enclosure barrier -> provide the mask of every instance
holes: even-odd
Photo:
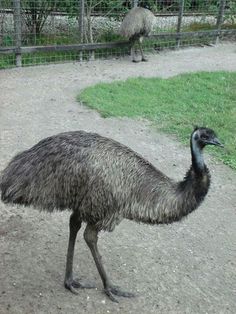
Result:
[[[153,33],[146,42],[146,47],[156,51],[165,48],[164,42],[169,43],[169,47],[177,48],[194,44],[218,43],[221,36],[229,38],[236,37],[236,1],[230,0],[157,0],[141,1],[133,0],[129,1],[87,0],[72,0],[68,1],[60,0],[0,0],[0,68],[42,63],[77,60],[91,60],[97,57],[105,57],[110,55],[109,50],[115,55],[127,54],[130,49],[130,42],[122,39],[118,34],[119,24],[126,12],[133,6],[142,5],[144,1],[156,15],[157,25]],[[37,58],[45,58],[45,62],[37,62]],[[96,25],[103,22],[105,26]],[[191,31],[194,26],[197,30]],[[31,58],[36,61],[30,62]]]

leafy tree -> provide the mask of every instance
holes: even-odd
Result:
[[[24,12],[24,17],[26,25],[28,28],[31,34],[37,35],[41,33],[43,27],[47,19],[51,12],[55,10],[59,1],[57,0],[22,0],[21,3],[22,12]]]

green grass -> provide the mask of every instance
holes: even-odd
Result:
[[[80,53],[73,50],[71,51],[61,52],[57,51],[49,52],[25,53],[22,54],[22,66],[35,65],[54,63],[58,63],[68,61],[80,61]],[[59,45],[74,44],[79,43],[78,38],[72,36],[68,36],[68,34],[54,35],[56,36],[50,35],[41,34],[35,38],[31,36],[29,36],[23,40],[23,46],[36,45]],[[102,49],[95,51],[95,58],[106,58],[110,56],[118,56],[128,54],[130,48],[126,48]],[[14,67],[16,62],[14,54],[0,54],[0,69]],[[117,35],[110,32],[104,32],[99,39],[99,42],[106,42],[118,40],[122,38]],[[13,40],[10,36],[5,38],[4,45],[5,47],[13,45]],[[90,52],[84,50],[83,55],[83,60],[86,61],[90,59]]]
[[[132,118],[143,117],[151,121],[155,127],[166,132],[177,135],[179,139],[188,144],[189,139],[189,135],[193,128],[193,125],[206,126],[214,129],[217,133],[220,139],[225,145],[225,149],[208,148],[211,152],[226,164],[235,169],[236,169],[236,72],[218,72],[214,73],[200,72],[201,73],[186,74],[167,79],[153,78],[149,79],[143,78],[129,79],[125,82],[121,81],[110,84],[104,83],[86,89],[78,96],[78,100],[83,102],[89,107],[95,109],[100,112],[103,117],[107,117],[111,116],[122,117],[126,116]]]
[[[215,30],[216,28],[217,27],[213,24],[212,24],[205,22],[194,22],[192,23],[185,27],[184,26],[182,31],[189,32],[205,31],[210,30]],[[222,29],[230,30],[231,29],[236,29],[236,24],[232,23],[225,23],[224,25],[223,23]]]

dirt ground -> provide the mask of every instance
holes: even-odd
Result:
[[[0,314],[65,313],[187,313],[236,313],[236,173],[227,167],[216,161],[206,154],[206,161],[212,173],[212,185],[206,200],[199,209],[182,222],[166,226],[151,226],[124,221],[119,225],[113,233],[101,233],[99,244],[106,268],[113,282],[137,294],[137,298],[131,299],[120,298],[118,304],[111,302],[102,292],[102,284],[89,251],[80,232],[76,247],[74,267],[75,274],[96,284],[97,290],[83,290],[76,296],[64,289],[63,284],[68,236],[68,224],[69,212],[49,214],[41,213],[34,209],[0,204]],[[214,47],[196,48],[165,52],[149,56],[149,63],[134,64],[127,58],[114,60],[32,67],[0,71],[0,171],[17,151],[26,149],[44,137],[63,131],[80,129],[97,132],[120,141],[142,154],[168,175],[177,180],[182,178],[190,162],[189,148],[182,145],[173,138],[156,132],[144,121],[137,121],[126,119],[103,119],[95,112],[77,103],[75,99],[80,90],[87,86],[103,81],[111,81],[134,76],[159,77],[169,77],[179,73],[203,70],[223,70],[236,71],[236,44],[228,43]]]

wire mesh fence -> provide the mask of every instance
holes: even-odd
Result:
[[[225,36],[235,36],[236,30],[236,0],[148,0],[144,1],[130,0],[10,0],[0,0],[0,68],[57,62],[91,60],[98,58],[118,57],[128,54],[130,50],[130,43],[120,35],[119,31],[121,23],[126,13],[134,6],[143,6],[151,10],[155,15],[155,21],[152,36],[144,41],[145,49],[154,53],[167,47],[172,48],[184,46],[209,44]]]

